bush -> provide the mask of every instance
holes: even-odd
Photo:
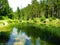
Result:
[[[40,20],[43,21],[46,19],[45,16],[42,16]]]
[[[34,18],[33,20],[35,23],[40,22],[40,18]]]
[[[3,18],[4,17],[0,16],[0,20],[3,20]]]

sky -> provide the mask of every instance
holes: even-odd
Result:
[[[9,6],[14,10],[12,11],[16,11],[17,7],[19,7],[21,9],[25,7],[29,4],[31,4],[32,0],[8,0],[9,4]]]

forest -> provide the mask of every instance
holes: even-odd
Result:
[[[18,30],[18,34],[19,33],[20,29],[27,34],[27,35],[32,37],[31,41],[34,43],[31,45],[36,45],[35,42],[37,37],[40,37],[41,39],[40,44],[42,45],[46,44],[44,45],[59,45],[60,43],[60,0],[40,0],[40,2],[39,2],[36,0],[32,0],[31,4],[28,4],[28,6],[25,6],[27,7],[20,9],[18,6],[16,12],[15,10],[15,13],[9,5],[8,0],[0,0],[0,43],[4,43],[8,42],[11,32],[12,34],[12,30],[15,26]]]
[[[32,0],[32,4],[28,4],[28,6],[22,9],[19,9],[19,7],[17,7],[17,11],[16,12],[12,12],[14,11],[10,8],[7,0],[1,0],[0,3],[0,20],[4,20],[4,18],[7,19],[5,18],[11,19],[15,20],[13,19],[21,20],[19,19],[27,20],[37,18],[43,18],[41,17],[47,18],[51,18],[49,17],[54,18],[60,18],[60,12],[59,14],[60,10],[60,1],[58,0],[40,0],[40,2],[37,2],[37,0]]]

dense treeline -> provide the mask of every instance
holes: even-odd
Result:
[[[11,20],[13,15],[12,14],[13,12],[11,8],[10,8],[7,0],[0,0],[0,19],[11,18]]]
[[[39,2],[36,0],[32,0],[32,4],[28,4],[28,6],[22,9],[19,9],[19,7],[17,7],[17,11],[15,12],[13,12],[11,8],[10,8],[7,0],[0,0],[0,19],[3,19],[5,16],[5,18],[16,19],[21,20],[22,19],[26,20],[30,19],[39,18],[43,17],[43,16],[47,18],[52,17],[56,18],[60,18],[60,12],[59,14],[60,10],[60,0],[40,0]]]

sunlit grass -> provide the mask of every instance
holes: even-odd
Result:
[[[2,23],[7,22],[9,24],[0,26],[0,31],[10,31],[10,28],[13,27],[15,27],[13,26],[19,23],[28,23],[26,22],[31,23],[37,26],[38,24],[38,26],[42,24],[43,25],[51,26],[49,25],[53,26],[58,27],[60,26],[60,20],[58,19],[50,21],[49,19],[46,19],[42,21],[38,18],[37,18],[33,20],[31,20],[31,19],[27,21],[24,20],[20,21],[11,20],[7,21],[8,20],[2,20],[0,21],[1,23],[0,24],[4,24]]]

